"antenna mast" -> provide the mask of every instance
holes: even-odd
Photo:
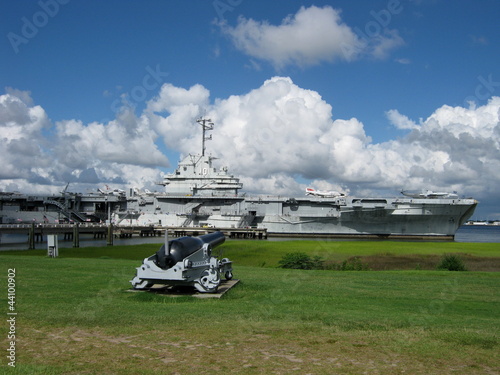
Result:
[[[202,127],[203,131],[202,140],[202,156],[206,155],[205,154],[205,140],[210,140],[212,139],[212,135],[211,135],[207,137],[206,135],[206,131],[209,130],[213,130],[214,124],[211,120],[212,119],[207,119],[201,118],[196,120]]]

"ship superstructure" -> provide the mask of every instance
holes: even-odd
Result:
[[[228,173],[228,167],[222,167],[218,169],[213,167],[212,161],[217,158],[206,155],[205,141],[212,139],[211,135],[207,137],[206,132],[213,129],[214,124],[211,120],[201,118],[196,121],[202,126],[203,131],[202,136],[202,151],[201,155],[194,155],[190,154],[180,161],[178,167],[174,173],[166,175],[163,181],[158,184],[165,186],[165,194],[181,194],[221,196],[232,195],[237,195],[242,186],[238,179]]]
[[[228,168],[224,167],[217,169],[212,166],[212,162],[215,158],[211,156],[189,154],[180,162],[176,171],[172,174],[167,174],[162,182],[158,184],[165,186],[165,194],[181,194],[202,195],[217,195],[221,196],[232,195],[237,195],[242,186],[238,179],[228,173]]]

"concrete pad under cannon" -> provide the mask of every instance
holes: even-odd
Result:
[[[240,279],[234,279],[230,280],[222,280],[220,284],[216,293],[203,293],[199,292],[193,288],[181,288],[169,286],[158,284],[153,285],[150,289],[141,290],[135,289],[130,289],[127,291],[134,292],[151,292],[164,295],[173,297],[190,296],[197,298],[221,298],[224,294],[238,283]]]

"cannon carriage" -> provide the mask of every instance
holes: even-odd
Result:
[[[221,282],[221,274],[227,280],[232,279],[232,262],[225,258],[220,259],[213,255],[213,249],[225,242],[225,236],[220,231],[196,237],[184,237],[169,241],[165,244],[153,255],[143,260],[143,264],[137,268],[136,276],[130,281],[135,290],[150,290],[154,285],[175,286],[191,286],[203,293],[212,293],[216,292]]]

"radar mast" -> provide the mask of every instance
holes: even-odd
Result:
[[[206,135],[206,131],[209,130],[213,130],[214,124],[210,119],[209,119],[200,118],[196,120],[202,127],[203,131],[202,138],[202,156],[205,156],[205,140],[210,140],[212,139],[212,135],[211,135],[207,137]]]

